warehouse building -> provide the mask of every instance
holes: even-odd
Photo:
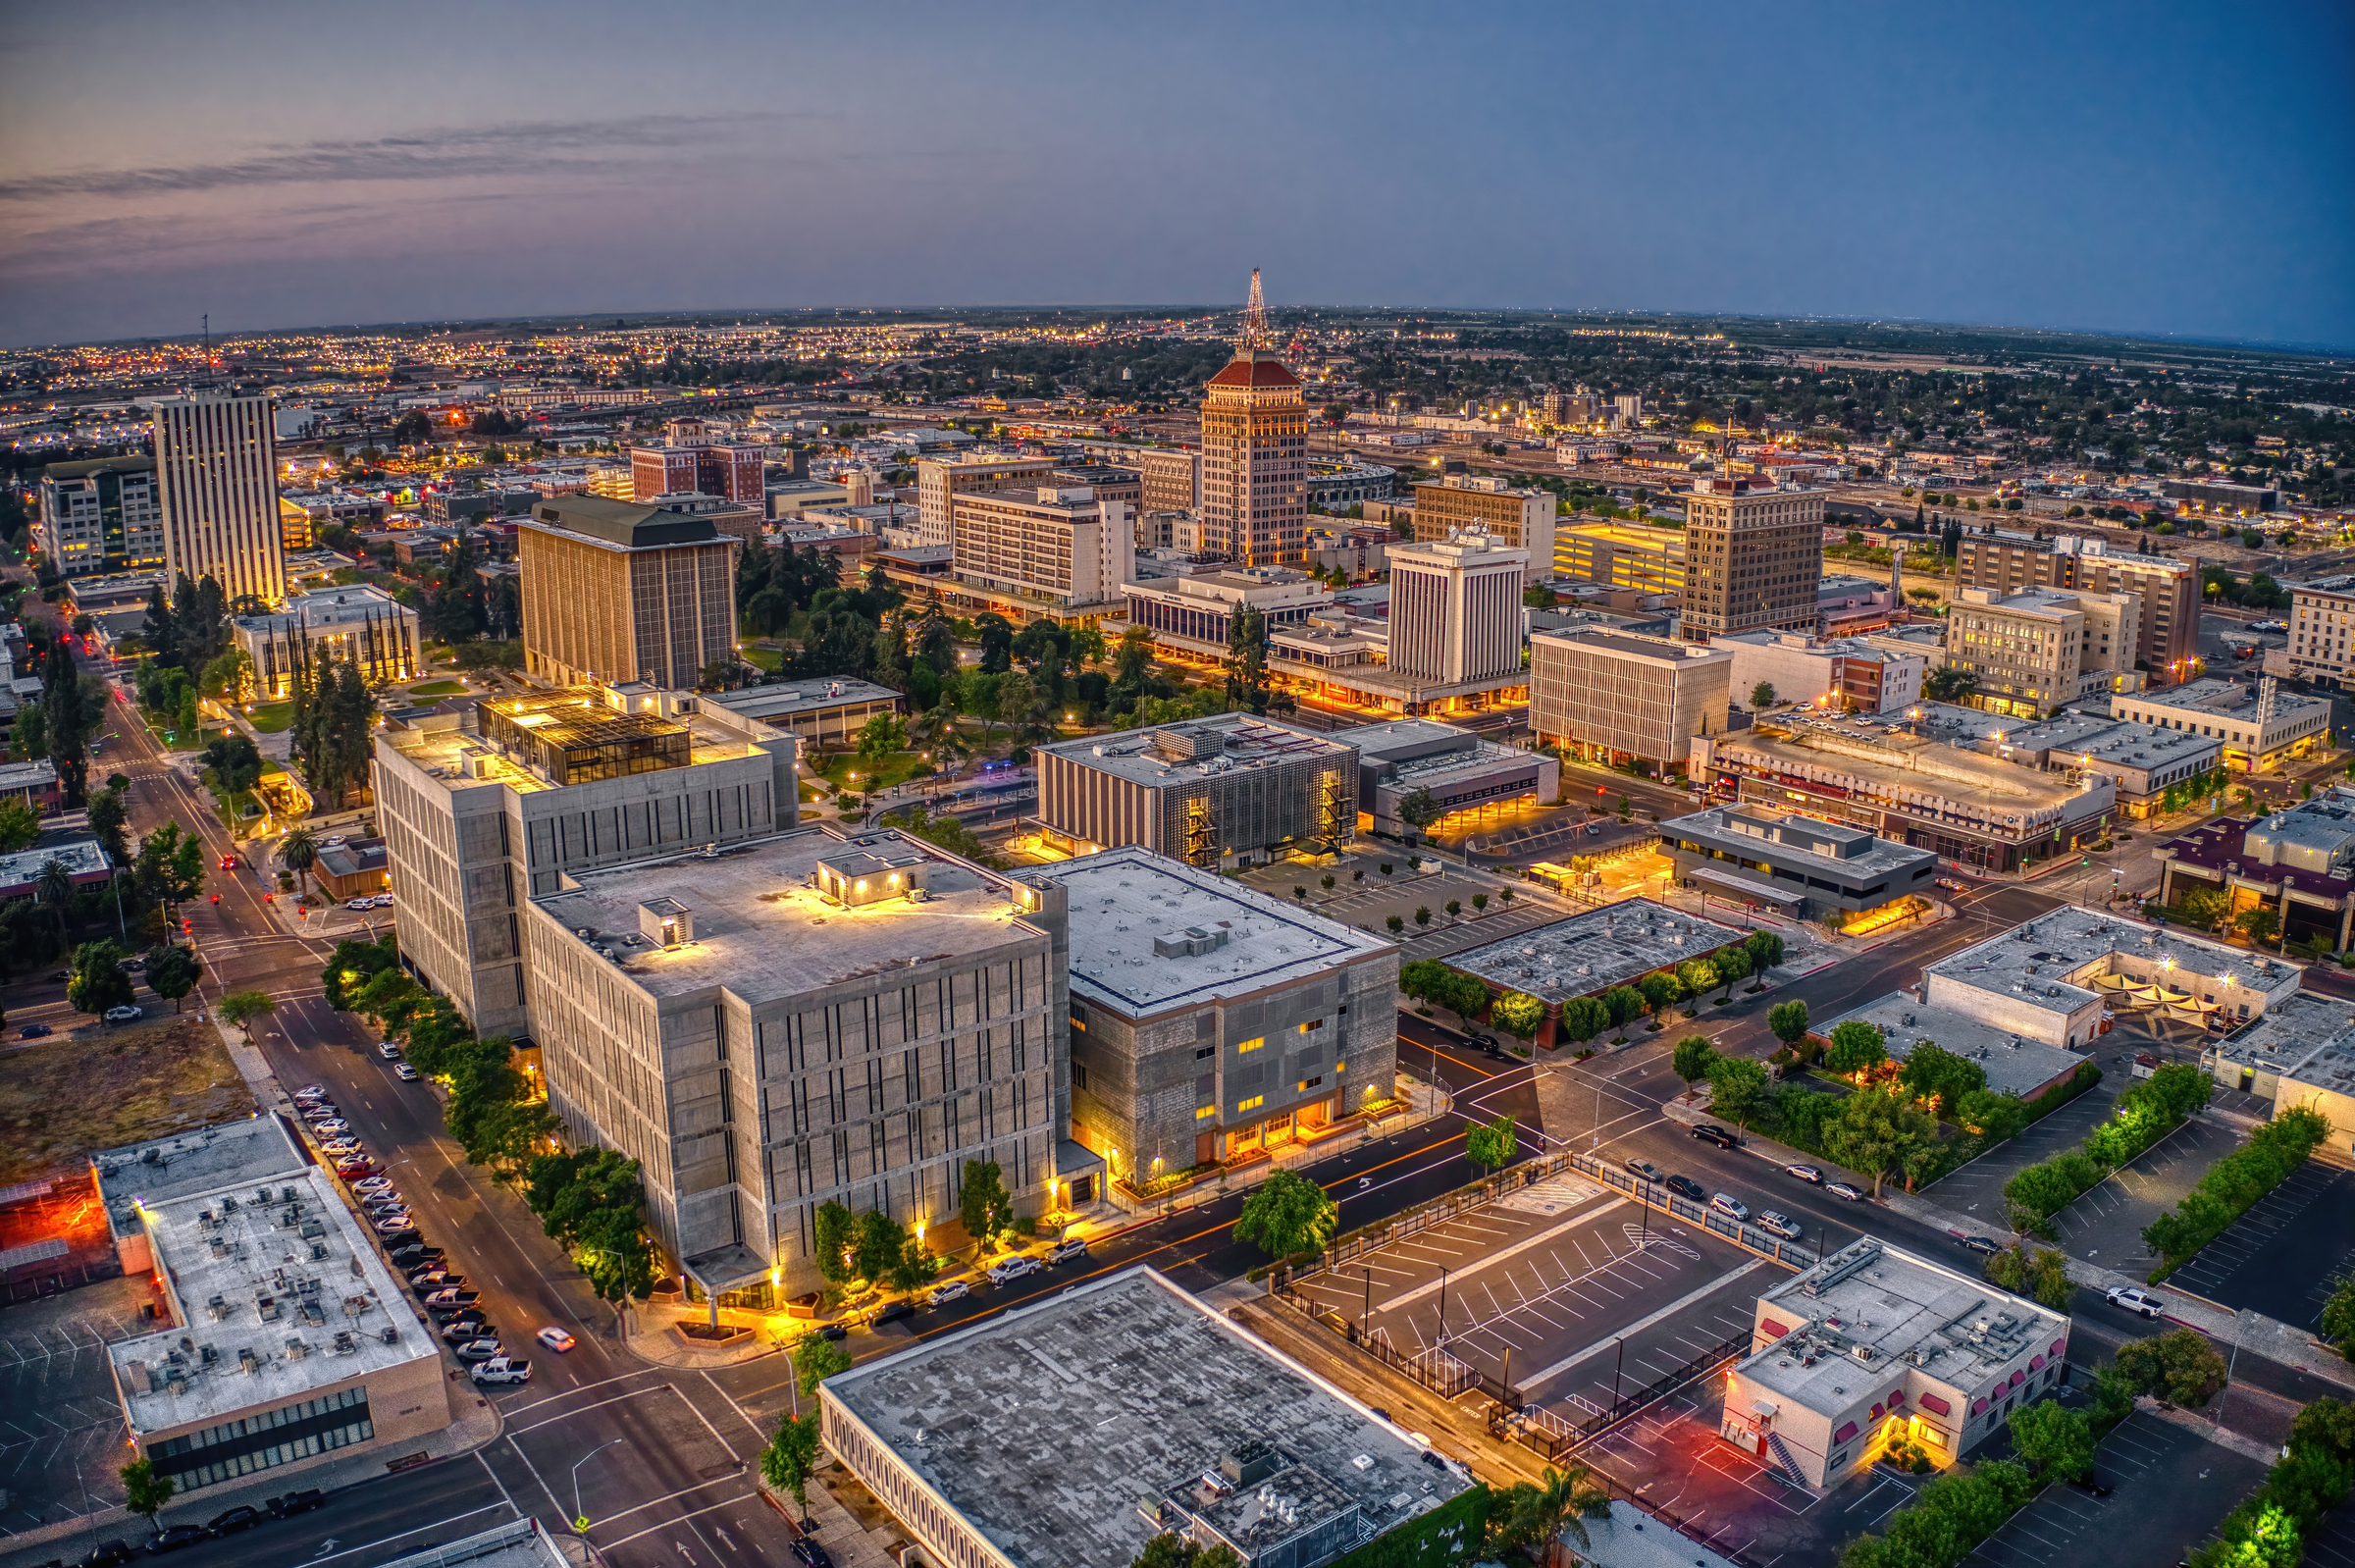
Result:
[[[1834,1031],[1849,1021],[1863,1022],[1880,1030],[1889,1057],[1908,1062],[1916,1046],[1930,1043],[1972,1063],[1985,1073],[1988,1089],[2028,1100],[2067,1082],[2088,1057],[1988,1024],[1975,1018],[1924,1004],[1910,991],[1898,991],[1825,1020],[1809,1023],[1809,1033],[1828,1043]]]
[[[1040,825],[1049,842],[1075,855],[1135,844],[1200,867],[1221,868],[1284,854],[1331,855],[1354,832],[1358,809],[1358,758],[1355,750],[1337,739],[1243,714],[1230,713],[1103,738],[1074,740],[1036,749]]]
[[[2355,1157],[2355,1003],[2314,993],[2300,991],[2275,1004],[2253,1026],[2220,1041],[2211,1060],[2215,1080],[2225,1087],[2272,1101],[2275,1115],[2293,1107],[2306,1107],[2325,1117],[2331,1124],[2323,1159],[2343,1166]]]

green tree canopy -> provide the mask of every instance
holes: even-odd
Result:
[[[2225,1385],[2227,1371],[2225,1359],[2196,1330],[2186,1328],[2125,1343],[2117,1351],[2113,1362],[2121,1379],[2137,1393],[2162,1398],[2190,1409],[2202,1406]]]
[[[1718,1115],[1745,1126],[1764,1102],[1769,1082],[1765,1067],[1753,1058],[1735,1056],[1718,1056],[1710,1063],[1706,1075],[1712,1087],[1712,1109]]]
[[[985,1250],[1012,1220],[1012,1201],[1003,1184],[1001,1168],[995,1161],[969,1160],[963,1168],[960,1197],[960,1214],[967,1233]]]
[[[1322,1248],[1330,1238],[1338,1220],[1337,1205],[1318,1183],[1287,1170],[1277,1170],[1251,1191],[1231,1234],[1235,1240],[1257,1245],[1273,1258],[1280,1259]]]
[[[145,958],[145,976],[148,986],[159,995],[174,1002],[176,1013],[180,1011],[180,1003],[196,985],[200,977],[200,965],[194,953],[186,948],[167,943],[149,951]]]
[[[1768,1028],[1785,1046],[1796,1046],[1807,1033],[1809,1018],[1806,1002],[1799,1000],[1793,1000],[1778,1004],[1769,1009],[1767,1016]]]
[[[1937,1146],[1937,1123],[1901,1090],[1866,1088],[1850,1095],[1823,1127],[1824,1143],[1831,1157],[1850,1170],[1872,1178],[1874,1197],[1880,1196],[1884,1180],[1892,1172],[1908,1171],[1908,1189],[1914,1183],[1909,1169],[1914,1156]]]
[[[1673,1071],[1689,1086],[1706,1078],[1716,1054],[1709,1040],[1704,1035],[1688,1035],[1677,1041],[1673,1048],[1671,1063]]]
[[[1508,992],[1494,1001],[1490,1010],[1492,1019],[1518,1037],[1527,1039],[1534,1034],[1544,1018],[1544,1004],[1539,999],[1521,992]]]
[[[1856,1073],[1888,1059],[1880,1029],[1866,1021],[1852,1019],[1836,1025],[1830,1036],[1824,1064],[1832,1071],[1844,1074]]]
[[[1473,1163],[1491,1170],[1502,1170],[1519,1158],[1517,1123],[1511,1115],[1501,1115],[1487,1125],[1474,1124],[1466,1132],[1466,1155]]]
[[[119,966],[129,951],[111,939],[81,943],[75,951],[68,986],[68,1003],[78,1011],[97,1017],[111,1009],[131,1005],[134,991],[129,976]]]

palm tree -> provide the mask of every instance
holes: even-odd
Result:
[[[297,872],[301,892],[307,895],[307,871],[316,863],[318,846],[307,828],[297,828],[281,843],[279,854],[282,863]]]
[[[73,902],[76,890],[72,874],[62,860],[50,859],[43,866],[34,884],[34,899],[42,906],[50,911],[56,922],[58,937],[62,944],[66,933],[66,912]]]
[[[1608,1494],[1591,1485],[1589,1469],[1573,1462],[1565,1473],[1546,1466],[1540,1485],[1533,1488],[1524,1483],[1511,1490],[1515,1506],[1510,1528],[1521,1540],[1542,1542],[1546,1568],[1559,1562],[1564,1535],[1571,1536],[1582,1548],[1592,1544],[1584,1520],[1607,1516],[1609,1504]]]

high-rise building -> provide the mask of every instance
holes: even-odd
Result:
[[[1948,616],[1946,666],[1970,673],[1977,683],[1972,705],[1997,712],[2040,719],[2065,705],[2111,692],[2132,659],[2131,640],[2141,617],[2138,598],[2131,594],[2062,593],[2038,588],[2008,596],[1993,588],[1958,588]]]
[[[68,578],[102,571],[142,569],[164,564],[164,536],[155,459],[133,454],[49,465],[40,477],[41,549],[53,569]]]
[[[731,444],[707,440],[702,420],[678,419],[667,422],[664,445],[632,447],[631,457],[632,499],[645,504],[658,497],[697,493],[759,507],[764,506],[764,453],[760,446]]]
[[[1389,548],[1387,558],[1390,573],[1388,665],[1401,674],[1447,684],[1481,681],[1520,671],[1522,664],[1525,585],[1530,552],[1493,543],[1487,534],[1469,533],[1445,541]]]
[[[1732,653],[1614,630],[1537,634],[1531,638],[1530,729],[1545,744],[1575,751],[1584,758],[1615,764],[1641,760],[1670,771],[1684,767],[1696,736],[1723,733],[1728,722]]]
[[[919,543],[926,547],[952,546],[953,508],[958,496],[1007,489],[1032,491],[1051,482],[1053,460],[1043,457],[925,457],[916,459]]]
[[[2288,674],[2329,685],[2347,686],[2351,666],[2350,634],[2355,625],[2355,594],[2342,586],[2300,585],[2294,589],[2289,641],[2279,656],[2285,658]],[[2268,655],[2267,671],[2273,672],[2276,655]]]
[[[2159,684],[2190,679],[2192,662],[2198,655],[2199,562],[2197,558],[2110,552],[2104,540],[2071,536],[2042,539],[2007,530],[1993,534],[1963,533],[1958,542],[1956,588],[1990,588],[2008,596],[2035,588],[2101,593],[2132,593],[2140,599],[2140,618],[2129,667],[2137,660]]]
[[[1549,569],[1554,555],[1555,497],[1548,490],[1513,488],[1500,478],[1452,474],[1440,480],[1413,486],[1413,524],[1418,544],[1444,540],[1459,532],[1484,531],[1498,545],[1524,550],[1541,569]]]
[[[1686,575],[1680,634],[1701,643],[1714,636],[1761,629],[1813,631],[1818,623],[1817,586],[1822,576],[1823,497],[1785,493],[1741,477],[1700,481],[1686,500]]]
[[[276,477],[274,405],[270,397],[195,392],[186,396],[159,398],[152,405],[156,467],[163,519],[164,565],[169,577],[215,578],[230,602],[249,596],[276,604],[286,593]]]
[[[1258,272],[1255,268],[1244,326],[1231,361],[1209,380],[1201,417],[1203,450],[1202,512],[1206,548],[1245,566],[1299,564],[1306,556],[1307,410],[1300,382],[1276,353],[1266,321]]]
[[[1090,488],[1047,485],[1034,489],[973,491],[958,497],[953,505],[951,577],[958,583],[1022,616],[1099,613],[1120,601],[1134,560],[1133,529],[1124,502],[1098,499]]]
[[[707,518],[579,495],[538,502],[519,530],[525,669],[536,678],[556,685],[646,683],[669,689],[694,690],[706,665],[732,658],[735,642],[734,572],[739,540],[722,535]]]

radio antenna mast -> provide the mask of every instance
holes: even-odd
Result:
[[[1252,272],[1248,302],[1244,318],[1240,346],[1245,349],[1262,349],[1269,346],[1268,335],[1260,269],[1254,268]]]

